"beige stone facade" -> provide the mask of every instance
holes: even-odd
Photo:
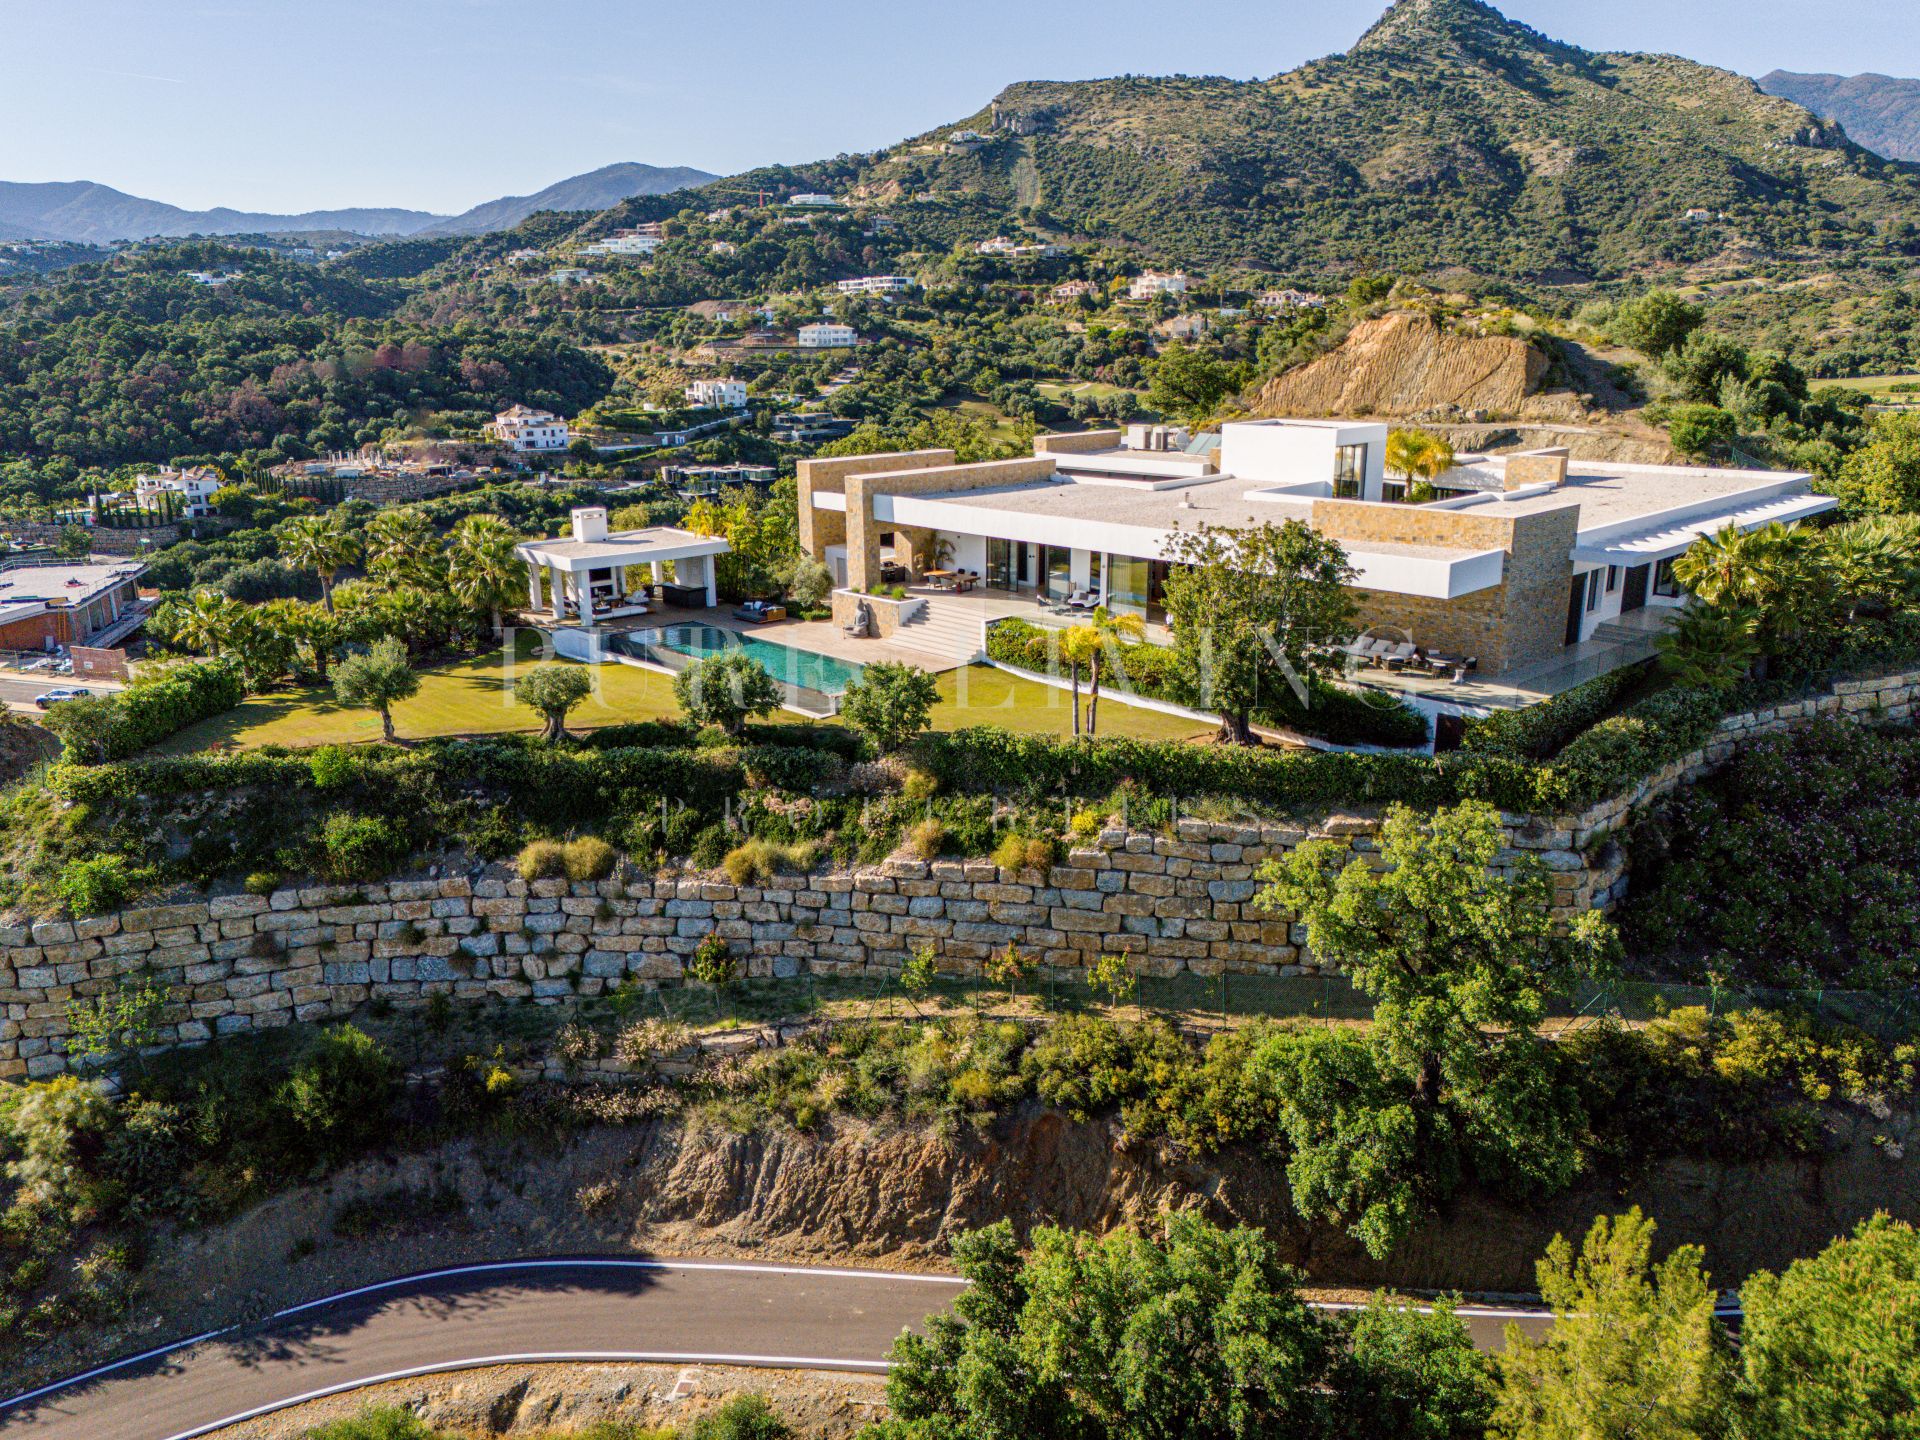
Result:
[[[1398,630],[1425,649],[1478,658],[1483,672],[1492,674],[1555,657],[1564,649],[1566,613],[1573,572],[1571,556],[1581,510],[1576,502],[1513,517],[1339,500],[1315,500],[1312,522],[1317,531],[1343,542],[1499,550],[1505,554],[1501,584],[1450,600],[1357,589],[1360,625]]]

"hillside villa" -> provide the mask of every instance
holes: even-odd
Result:
[[[135,479],[134,502],[138,508],[187,519],[207,518],[213,514],[212,496],[226,483],[218,471],[203,467],[183,469],[163,467],[157,472],[140,474]]]
[[[1031,458],[958,464],[949,450],[803,460],[798,467],[799,536],[803,549],[826,564],[844,592],[868,590],[902,574],[917,581],[933,569],[978,576],[981,594],[1059,601],[1088,596],[1115,610],[1159,622],[1174,537],[1201,527],[1242,528],[1297,519],[1341,543],[1354,570],[1360,626],[1473,662],[1477,676],[1508,676],[1565,661],[1604,628],[1639,636],[1643,653],[1682,597],[1671,563],[1697,539],[1730,524],[1747,531],[1775,521],[1791,523],[1835,508],[1833,498],[1812,493],[1807,474],[1572,461],[1565,449],[1462,459],[1427,503],[1408,503],[1404,485],[1385,476],[1386,425],[1332,420],[1234,421],[1197,440],[1164,425],[1037,437]]]
[[[553,413],[517,404],[498,414],[483,430],[504,447],[515,452],[552,452],[566,449],[569,443],[568,423]]]

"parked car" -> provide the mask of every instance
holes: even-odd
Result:
[[[51,690],[35,697],[35,705],[44,710],[57,703],[83,698],[90,698],[92,692],[86,688],[76,687],[64,687]]]

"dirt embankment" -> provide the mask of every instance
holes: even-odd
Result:
[[[1393,313],[1362,322],[1331,352],[1267,381],[1253,397],[1256,414],[1286,417],[1346,417],[1409,421],[1446,434],[1458,450],[1484,452],[1566,445],[1581,459],[1668,463],[1675,459],[1666,435],[1640,418],[1635,401],[1620,388],[1607,361],[1569,342],[1556,342],[1556,355],[1525,337],[1472,336],[1450,330],[1423,314]]]
[[[556,1146],[463,1142],[421,1155],[360,1163],[320,1184],[289,1191],[224,1226],[155,1243],[131,1324],[70,1339],[33,1358],[36,1373],[70,1373],[88,1363],[386,1277],[471,1261],[529,1256],[640,1252],[942,1269],[954,1233],[1008,1217],[1023,1229],[1046,1222],[1104,1232],[1186,1209],[1266,1228],[1317,1286],[1523,1293],[1533,1288],[1535,1260],[1555,1233],[1583,1233],[1595,1215],[1636,1204],[1659,1222],[1662,1244],[1703,1243],[1716,1282],[1726,1285],[1816,1251],[1878,1208],[1920,1222],[1920,1138],[1912,1115],[1833,1108],[1825,1145],[1817,1156],[1729,1165],[1671,1161],[1617,1189],[1596,1183],[1541,1201],[1465,1197],[1384,1262],[1374,1262],[1348,1237],[1293,1215],[1281,1167],[1249,1151],[1199,1158],[1125,1136],[1114,1121],[1078,1122],[1031,1103],[982,1132],[943,1137],[923,1129],[838,1122],[813,1133],[742,1134],[669,1120],[595,1130]],[[358,1239],[336,1236],[334,1221],[349,1202],[383,1198],[392,1223]]]
[[[350,1417],[368,1407],[403,1406],[433,1428],[476,1437],[569,1434],[608,1422],[683,1429],[736,1394],[762,1395],[797,1434],[811,1440],[846,1440],[872,1421],[887,1417],[884,1378],[878,1375],[777,1370],[722,1366],[621,1364],[503,1365],[386,1383],[305,1404],[216,1432],[220,1440],[300,1440],[316,1427]]]

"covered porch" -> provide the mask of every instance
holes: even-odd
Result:
[[[604,508],[594,507],[572,511],[572,536],[518,544],[514,554],[527,566],[529,616],[559,624],[595,625],[646,616],[665,606],[683,610],[708,608],[718,604],[715,558],[731,550],[726,539],[667,527],[609,533]]]

